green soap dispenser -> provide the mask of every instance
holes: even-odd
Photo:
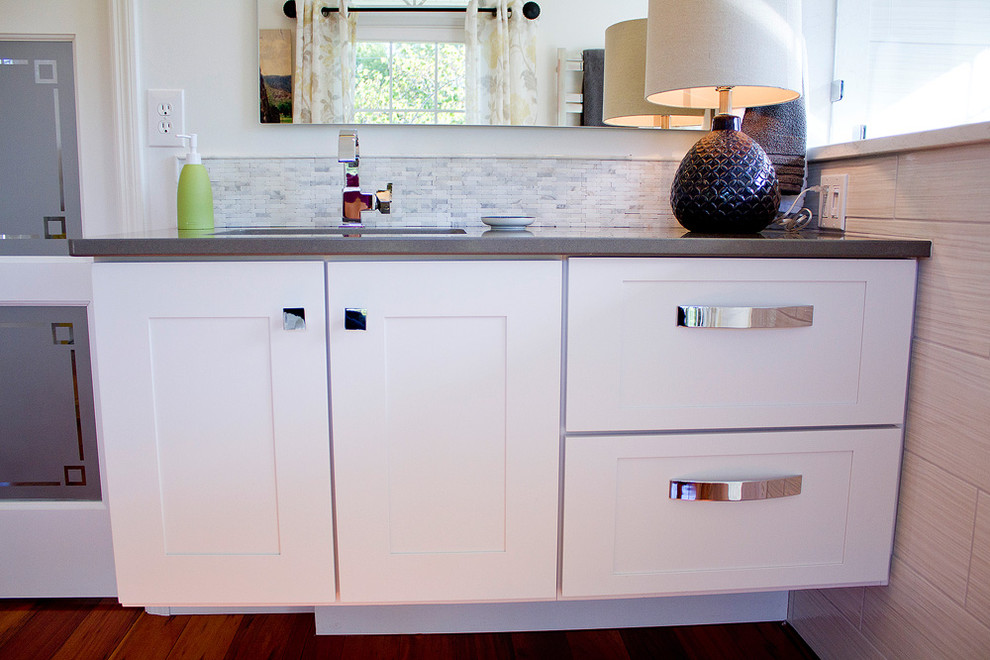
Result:
[[[194,230],[199,231],[214,230],[214,212],[212,191],[208,173],[197,150],[197,134],[177,135],[178,138],[189,140],[189,151],[179,177],[177,189],[177,226],[179,230]]]

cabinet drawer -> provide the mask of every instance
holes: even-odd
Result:
[[[900,429],[884,429],[609,437],[583,436],[566,439],[562,588],[564,597],[651,594],[704,593],[886,583],[888,576],[895,511],[901,437]],[[799,494],[744,501],[706,501],[671,498],[671,481],[737,481],[801,476]]]
[[[567,389],[567,430],[574,431],[665,430],[696,428],[735,428],[902,423],[914,304],[915,266],[914,261],[826,260],[629,259],[587,259],[569,261]],[[699,318],[736,326],[748,324],[779,327],[686,327]]]

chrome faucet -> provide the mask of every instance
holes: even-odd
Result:
[[[359,176],[359,146],[357,132],[353,130],[341,130],[339,134],[338,149],[338,161],[344,164],[345,184],[342,191],[342,222],[346,225],[361,225],[362,221],[361,212],[368,210],[377,210],[383,214],[389,214],[392,194],[392,183],[388,184],[385,190],[380,190],[375,193],[362,193],[360,189]]]

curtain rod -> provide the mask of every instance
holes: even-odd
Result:
[[[352,12],[428,12],[461,13],[465,12],[467,8],[447,7],[356,7],[348,10]],[[522,10],[525,18],[532,20],[540,15],[541,9],[537,2],[525,2]],[[296,1],[289,0],[283,4],[283,13],[290,18],[296,18]],[[335,7],[322,7],[321,12],[325,17],[340,10]],[[497,9],[493,7],[478,8],[478,12],[496,14]]]

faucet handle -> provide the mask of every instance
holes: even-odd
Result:
[[[357,132],[353,130],[340,130],[338,140],[338,162],[345,163],[357,163],[359,158],[359,149]]]
[[[392,199],[392,190],[393,184],[388,182],[386,189],[376,191],[375,196],[377,201],[378,209],[382,214],[390,214],[390,206]]]

